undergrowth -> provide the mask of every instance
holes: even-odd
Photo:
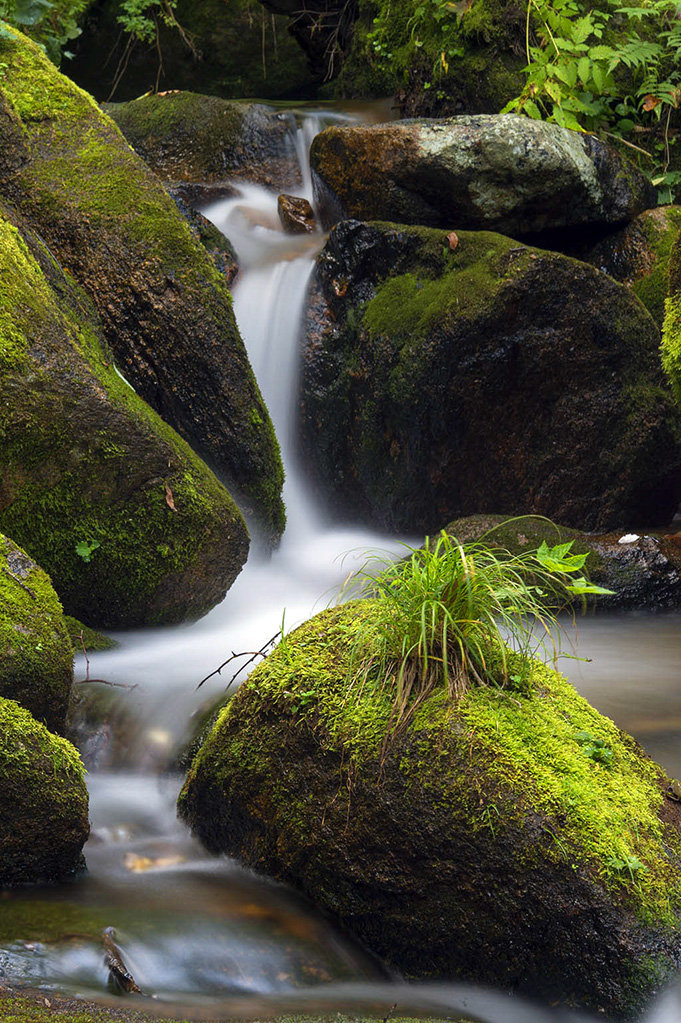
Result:
[[[588,555],[571,553],[572,541],[550,547],[544,541],[537,550],[517,554],[483,543],[461,543],[444,533],[435,539],[428,539],[422,548],[409,548],[409,557],[396,563],[371,558],[352,584],[360,596],[375,599],[375,613],[355,637],[348,676],[348,686],[362,689],[376,679],[393,694],[393,711],[390,732],[407,722],[425,698],[438,686],[444,686],[452,700],[458,701],[471,684],[491,684],[527,693],[534,658],[556,656],[557,615],[578,597],[611,592],[590,583],[582,573]],[[509,652],[518,654],[509,670]]]

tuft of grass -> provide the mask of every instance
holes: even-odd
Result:
[[[377,613],[356,636],[348,679],[351,689],[373,683],[391,689],[394,697],[390,733],[410,719],[419,705],[439,686],[444,684],[451,699],[458,702],[471,684],[490,684],[526,692],[531,685],[531,663],[538,656],[556,658],[557,615],[580,595],[611,592],[594,585],[581,573],[588,555],[571,553],[572,541],[550,547],[544,541],[537,550],[517,554],[483,543],[461,543],[444,533],[421,548],[407,548],[409,556],[396,564],[372,556],[353,580],[360,596],[375,598]],[[513,670],[509,670],[509,651],[521,656],[513,658]]]

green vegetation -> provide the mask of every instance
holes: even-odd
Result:
[[[80,35],[79,18],[91,4],[93,0],[0,0],[0,21],[5,21],[29,35],[44,48],[55,64],[60,65],[63,47]],[[0,38],[8,36],[7,31],[0,22]],[[68,52],[64,56],[71,56]]]
[[[361,594],[376,598],[375,612],[366,630],[359,629],[349,673],[349,685],[362,687],[368,679],[378,677],[394,698],[396,726],[416,711],[422,700],[443,683],[451,699],[459,699],[471,683],[492,684],[527,692],[531,677],[533,656],[551,646],[555,657],[556,615],[577,595],[608,593],[580,575],[588,555],[571,553],[572,541],[550,547],[544,541],[538,549],[515,555],[502,548],[472,543],[462,544],[446,533],[416,549],[402,562],[379,563],[383,570],[376,576],[373,558],[362,573]],[[510,672],[506,651],[510,648],[521,656],[514,659],[515,670]]]
[[[15,700],[53,731],[63,731],[72,681],[73,654],[59,601],[48,576],[13,542],[0,534],[0,696]]]
[[[88,834],[88,798],[80,756],[69,742],[52,734],[14,701],[0,698],[0,885],[56,880],[72,874],[80,864],[82,847]]]
[[[415,111],[437,112],[441,107],[450,112],[515,112],[580,130],[604,133],[626,143],[627,151],[660,188],[661,201],[669,202],[681,175],[674,167],[675,133],[672,118],[681,97],[681,36],[675,0],[643,0],[628,5],[621,0],[600,0],[595,5],[584,0],[464,0],[407,0],[399,5],[387,0],[362,0],[355,42],[340,81],[340,92],[378,93],[404,90]]]

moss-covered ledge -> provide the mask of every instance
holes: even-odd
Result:
[[[102,112],[93,99],[57,71],[40,49],[23,35],[9,30],[0,40],[0,87],[26,142],[30,157],[0,188],[0,193],[42,238],[50,250],[96,304],[107,341],[120,368],[142,397],[209,459],[260,522],[269,538],[276,539],[283,529],[284,513],[280,495],[283,474],[277,442],[236,326],[227,285],[157,179],[124,140],[114,123]]]
[[[64,727],[73,677],[73,651],[60,603],[48,577],[14,542],[0,534],[0,696],[16,700],[51,730],[61,732]]]
[[[410,977],[468,979],[620,1015],[635,1014],[672,971],[679,951],[681,832],[678,808],[663,796],[664,774],[630,737],[588,705],[559,674],[537,662],[529,695],[488,686],[471,687],[457,707],[438,689],[419,707],[407,730],[383,746],[393,706],[388,687],[348,687],[352,644],[359,628],[371,621],[373,603],[366,601],[323,612],[286,638],[244,684],[197,755],[180,798],[180,812],[210,849],[236,855],[251,866],[297,886],[378,954]],[[606,748],[608,764],[593,755]]]

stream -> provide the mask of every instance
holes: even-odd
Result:
[[[127,966],[148,998],[139,1007],[178,1018],[260,1018],[280,1012],[374,1011],[381,1017],[397,1002],[400,1015],[456,1015],[498,1023],[528,1023],[582,1018],[462,986],[398,985],[376,962],[293,892],[248,871],[231,859],[210,857],[175,818],[175,802],[182,779],[177,756],[221,695],[235,670],[282,628],[289,629],[334,601],[348,576],[375,550],[394,558],[422,538],[386,537],[363,529],[335,527],[310,495],[295,451],[295,415],[299,332],[307,285],[324,235],[284,235],[278,222],[276,194],[256,185],[238,183],[238,193],[204,211],[237,248],[242,269],[234,292],[236,317],[281,444],[286,472],[284,495],[289,522],[280,547],[269,557],[254,545],[248,564],[222,603],[197,624],[116,635],[117,649],[90,655],[89,675],[132,689],[89,684],[108,705],[111,723],[97,727],[87,744],[92,831],[85,850],[88,872],[67,885],[0,892],[0,974],[11,982],[103,1000],[111,996],[100,936],[104,927],[113,926]],[[673,777],[681,777],[681,614],[637,614],[584,617],[567,637],[566,649],[590,660],[561,660],[558,665],[596,707],[636,736]],[[306,154],[313,134],[333,114],[303,116],[295,143],[304,182],[299,194],[312,198]],[[652,1010],[645,1023],[681,1021],[681,996],[670,990]],[[233,652],[248,652],[197,688]],[[77,658],[76,678],[85,678],[85,658]]]

